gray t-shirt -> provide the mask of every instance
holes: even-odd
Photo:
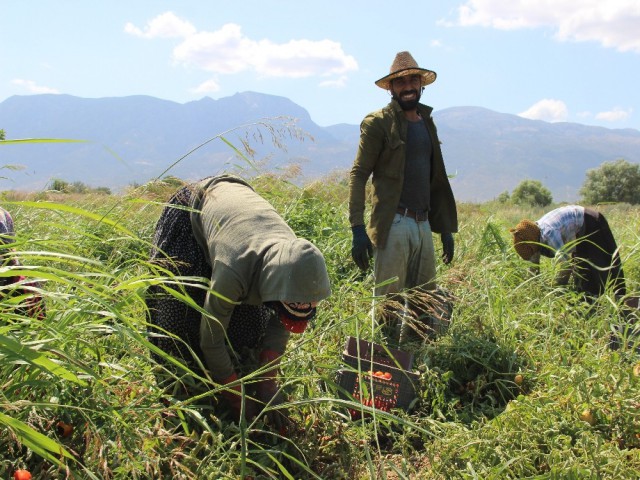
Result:
[[[420,212],[428,211],[430,207],[430,181],[432,146],[431,139],[423,121],[422,120],[415,122],[409,122],[408,125],[406,149],[406,159],[404,175],[404,182],[399,206],[401,207]]]

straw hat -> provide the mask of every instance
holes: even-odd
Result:
[[[433,83],[436,79],[436,73],[430,70],[418,67],[417,63],[408,51],[404,51],[396,54],[396,56],[390,68],[390,73],[375,82],[376,85],[386,90],[390,90],[390,83],[393,79],[404,76],[416,74],[422,76],[422,87]]]
[[[526,219],[518,223],[515,228],[509,229],[513,236],[514,247],[519,256],[528,261],[535,253],[539,251],[539,245],[536,243],[540,241],[540,228],[536,223]]]

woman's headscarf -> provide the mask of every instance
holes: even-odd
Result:
[[[15,234],[13,220],[11,216],[7,211],[0,207],[0,243],[6,244],[14,242],[14,238]]]

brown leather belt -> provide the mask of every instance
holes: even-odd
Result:
[[[413,219],[417,222],[423,222],[428,220],[428,212],[418,212],[405,208],[397,207],[397,213],[403,216]]]

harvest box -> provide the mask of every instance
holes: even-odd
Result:
[[[393,408],[401,408],[407,411],[417,395],[416,391],[418,384],[419,376],[411,371],[413,360],[412,354],[399,350],[390,348],[353,337],[348,337],[342,357],[343,367],[337,373],[337,384],[341,387],[340,392],[341,398],[356,401],[364,405],[388,412]],[[353,419],[359,418],[361,413],[358,409],[348,409]]]

